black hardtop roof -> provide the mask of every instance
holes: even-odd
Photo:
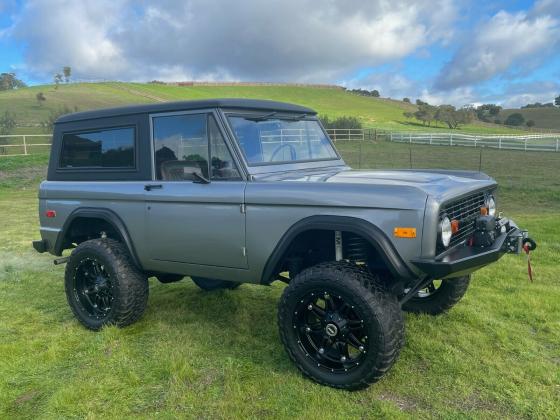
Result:
[[[252,110],[259,110],[285,112],[290,112],[315,115],[316,111],[303,106],[281,102],[266,100],[225,98],[227,99],[212,99],[158,103],[152,104],[132,105],[119,107],[99,109],[68,114],[64,115],[57,119],[56,123],[63,123],[76,121],[118,116],[149,113],[184,111],[209,108],[228,108]]]

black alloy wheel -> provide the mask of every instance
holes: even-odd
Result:
[[[278,322],[281,339],[289,356],[302,373],[318,383],[341,389],[354,390],[363,388],[379,380],[390,368],[397,358],[404,341],[404,325],[402,312],[396,296],[390,293],[377,277],[362,267],[346,262],[325,262],[304,270],[293,278],[285,289],[279,303]]]
[[[90,317],[102,320],[106,318],[111,310],[114,298],[110,276],[104,266],[98,261],[91,258],[85,258],[78,263],[74,276],[74,286],[73,290],[74,296],[78,303]]]
[[[336,291],[316,289],[303,296],[296,308],[293,327],[297,330],[298,341],[303,351],[316,362],[319,367],[331,372],[346,372],[350,369],[356,368],[362,362],[369,348],[367,333],[364,323],[363,317],[355,307],[340,295],[336,296]]]
[[[133,262],[125,245],[113,239],[105,238],[89,240],[81,243],[72,251],[65,269],[65,290],[68,303],[76,318],[86,327],[93,330],[100,330],[103,326],[112,324],[122,327],[133,323],[140,318],[146,309],[149,291],[148,280],[146,274],[140,271]]]

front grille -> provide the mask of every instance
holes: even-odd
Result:
[[[481,213],[480,208],[484,206],[487,192],[478,192],[462,198],[445,204],[440,208],[440,218],[445,215],[451,220],[459,220],[459,231],[453,235],[451,239],[450,246],[455,245],[468,238],[473,234],[475,227],[475,220]]]

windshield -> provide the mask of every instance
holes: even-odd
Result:
[[[316,120],[294,120],[275,118],[267,118],[266,115],[262,117],[256,116],[228,116],[229,120],[238,142],[242,149],[249,164],[285,163],[315,160],[338,159],[336,151]]]

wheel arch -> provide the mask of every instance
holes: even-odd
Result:
[[[142,270],[142,268],[129,234],[125,224],[119,216],[112,210],[105,208],[98,208],[82,207],[74,210],[67,218],[57,238],[54,248],[54,255],[61,255],[63,250],[66,249],[66,245],[68,241],[68,237],[73,227],[77,223],[89,220],[93,220],[102,221],[112,228],[117,235],[117,239],[125,245],[135,265]]]
[[[314,230],[336,231],[349,232],[363,237],[377,252],[388,269],[395,278],[408,279],[416,277],[405,263],[393,244],[384,232],[377,226],[365,220],[358,218],[346,216],[320,215],[316,216],[312,216],[302,219],[291,226],[284,234],[277,244],[266,262],[260,282],[267,285],[280,267],[293,242],[303,233]]]

